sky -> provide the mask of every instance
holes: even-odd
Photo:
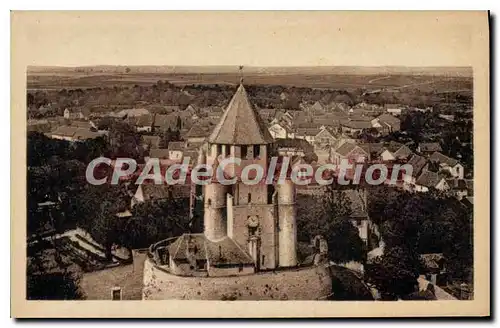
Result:
[[[470,66],[474,60],[475,40],[488,18],[484,12],[303,12],[17,12],[12,15],[12,43],[21,49],[27,65],[46,66],[128,65],[239,65],[262,66]]]

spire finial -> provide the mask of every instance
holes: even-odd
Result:
[[[240,80],[240,84],[243,84],[243,67],[245,66],[241,65],[239,66]]]

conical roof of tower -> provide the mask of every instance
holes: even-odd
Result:
[[[264,123],[252,106],[245,89],[241,83],[226,109],[219,122],[215,127],[208,140],[210,143],[223,144],[247,145],[258,144],[268,144],[273,142],[273,139]]]

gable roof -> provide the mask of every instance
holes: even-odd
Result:
[[[420,143],[419,146],[420,151],[425,152],[429,152],[442,151],[442,149],[439,143],[435,142],[437,143]]]
[[[382,152],[385,148],[383,143],[362,143],[358,146],[365,150],[365,152],[369,153],[370,154],[377,154]]]
[[[427,163],[426,159],[423,157],[415,154],[409,159],[408,164],[412,166],[413,172],[412,170],[412,175],[413,177],[417,177],[420,173]]]
[[[339,155],[345,156],[349,155],[355,148],[359,148],[360,149],[368,155],[368,153],[366,150],[359,146],[359,145],[348,142],[346,142],[336,150],[336,153],[341,154]]]
[[[171,197],[172,192],[171,190],[171,186],[165,184],[143,183],[138,187],[142,188],[143,196],[145,201],[152,200],[166,199]]]
[[[399,119],[392,115],[385,113],[381,115],[376,118],[381,122],[389,125],[393,127],[399,127],[401,123],[401,122]]]
[[[158,148],[160,144],[161,139],[159,136],[155,136],[143,135],[141,138],[144,145],[150,144],[152,148]]]
[[[443,178],[438,173],[426,170],[420,175],[416,181],[416,184],[428,187],[435,187]]]
[[[261,118],[252,107],[245,89],[241,83],[224,113],[209,138],[209,142],[220,144],[236,144],[240,145],[257,144],[268,144],[273,142],[273,139]]]
[[[168,150],[171,151],[180,151],[185,149],[186,143],[183,141],[170,141],[168,144]]]
[[[341,122],[341,126],[342,126],[355,129],[368,129],[372,127],[372,125],[370,121],[352,120],[342,120]]]
[[[166,114],[168,115],[162,114],[156,114],[154,118],[154,126],[163,129],[167,130],[169,127],[172,131],[177,129],[177,120],[178,116],[175,114]]]
[[[184,260],[188,259],[188,253],[193,259],[202,260],[208,260],[211,265],[236,264],[253,264],[253,260],[250,255],[235,243],[231,238],[227,237],[219,241],[210,241],[202,234],[183,234],[174,242],[168,246],[168,248],[173,260]]]
[[[413,154],[413,153],[410,148],[405,145],[401,145],[401,146],[398,150],[394,152],[394,155],[396,155],[396,157],[403,158],[407,158]]]
[[[189,131],[186,136],[188,138],[205,138],[209,136],[211,132],[212,129],[213,128],[205,124],[194,124]]]
[[[142,115],[137,117],[137,119],[135,123],[136,126],[151,126],[153,123],[153,115],[151,114],[145,114],[147,115]]]
[[[168,159],[169,157],[169,150],[167,149],[154,148],[149,150],[149,157],[152,158],[164,159]]]
[[[442,154],[438,152],[434,152],[430,157],[430,160],[434,162],[440,163],[444,163],[450,166],[450,167],[454,167],[455,165],[459,164],[458,160],[451,158]]]
[[[450,178],[451,179],[446,179],[447,184],[453,189],[458,190],[468,190],[466,182],[464,179],[460,179]]]

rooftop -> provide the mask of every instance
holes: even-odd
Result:
[[[239,145],[258,144],[268,144],[273,142],[273,139],[261,118],[254,110],[248,98],[245,88],[241,83],[224,113],[209,138],[209,142],[220,144],[235,144]]]

